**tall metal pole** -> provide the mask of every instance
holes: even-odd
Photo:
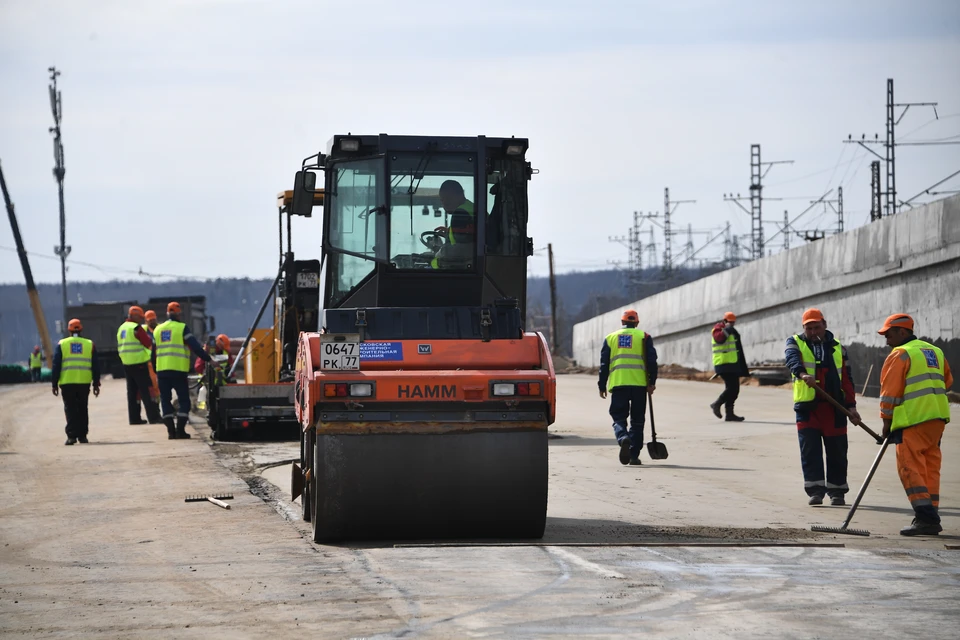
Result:
[[[886,155],[886,215],[892,215],[896,213],[895,156],[895,125],[894,80],[890,77],[887,81],[887,90]]]
[[[871,201],[870,218],[871,222],[881,219],[883,212],[881,184],[880,181],[880,161],[871,161]]]
[[[65,219],[64,190],[63,183],[65,172],[64,152],[62,143],[60,126],[62,114],[61,95],[57,87],[57,78],[61,73],[54,67],[49,68],[51,84],[49,88],[49,92],[54,124],[49,130],[54,136],[54,146],[55,166],[53,170],[54,176],[58,183],[60,236],[60,242],[59,247],[54,247],[54,252],[61,258],[62,335],[67,336],[67,310],[66,260],[72,248],[65,244]]]
[[[783,233],[784,236],[783,247],[784,250],[790,250],[790,234],[788,212],[787,210],[784,210]]]
[[[669,187],[664,188],[664,223],[663,227],[664,231],[664,237],[663,268],[664,272],[669,273],[672,268],[672,241],[671,218],[671,209],[669,193]]]
[[[750,192],[751,220],[752,226],[751,231],[752,245],[751,250],[753,259],[763,258],[764,246],[764,239],[762,217],[761,155],[761,148],[759,144],[751,144],[751,177]]]
[[[549,269],[550,302],[551,310],[551,336],[552,354],[555,355],[559,352],[559,342],[557,332],[556,295],[556,287],[553,252],[551,243],[548,243]]]
[[[844,229],[843,197],[843,190],[841,185],[838,189],[837,210],[838,222],[837,233],[843,233]]]

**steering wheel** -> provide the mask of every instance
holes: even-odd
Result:
[[[420,241],[427,249],[434,253],[436,253],[444,244],[446,235],[444,231],[429,230],[420,234]]]

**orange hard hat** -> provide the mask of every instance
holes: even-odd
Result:
[[[890,329],[896,327],[907,329],[912,332],[914,329],[914,321],[912,317],[907,314],[900,313],[889,316],[885,321],[883,327],[877,332],[882,335]]]
[[[75,318],[68,321],[68,331],[73,332],[77,332],[82,331],[83,327],[81,321]]]
[[[810,308],[803,313],[802,319],[802,323],[804,326],[809,323],[819,321],[824,321],[824,317],[822,313],[819,309],[815,308]]]
[[[230,340],[228,336],[224,334],[220,334],[216,336],[215,342],[216,346],[223,350],[229,350],[230,344]]]
[[[144,312],[142,308],[138,306],[134,305],[129,308],[128,314],[130,318],[141,318],[144,316]]]
[[[169,302],[166,309],[168,314],[174,314],[172,313],[178,314],[182,312],[180,304],[175,301],[171,301],[173,302]]]
[[[724,313],[724,317],[723,315],[724,320],[732,322],[736,322],[737,318],[735,314],[733,312],[729,311]]]
[[[34,352],[38,352],[40,351],[40,347],[39,345],[35,345],[34,350]]]
[[[155,320],[157,319],[157,315],[155,311],[151,310],[147,310],[144,315],[144,319],[148,321],[151,320]]]
[[[621,322],[639,323],[638,313],[634,309],[629,309],[624,311],[621,317]]]

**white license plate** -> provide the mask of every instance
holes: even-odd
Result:
[[[348,371],[360,369],[360,359],[359,336],[355,334],[343,335],[322,334],[320,349],[320,369],[326,371]]]

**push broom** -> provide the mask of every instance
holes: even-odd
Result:
[[[857,424],[873,437],[881,447],[842,525],[838,528],[815,525],[811,526],[811,530],[815,532],[833,533],[866,536],[870,535],[869,531],[861,529],[849,529],[848,527],[859,504],[889,444],[889,438],[882,438],[861,421]],[[853,417],[849,411],[817,385],[812,385],[816,392],[823,398],[827,400],[852,421]]]

